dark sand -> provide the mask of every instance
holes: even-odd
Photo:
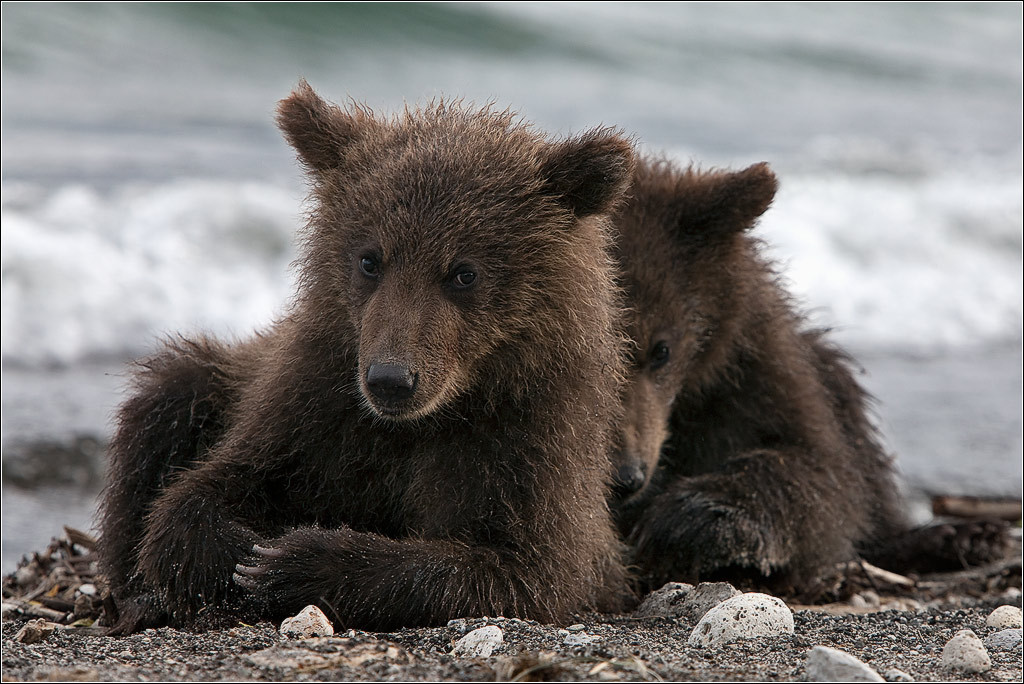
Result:
[[[968,599],[920,610],[886,610],[835,615],[823,610],[795,610],[795,635],[748,640],[717,649],[692,648],[685,643],[694,625],[684,619],[580,616],[586,634],[598,639],[586,646],[566,646],[564,625],[542,625],[503,618],[466,620],[448,627],[408,629],[386,635],[352,631],[331,637],[288,641],[269,623],[197,634],[164,628],[122,638],[77,635],[73,630],[59,630],[43,641],[29,646],[12,640],[24,620],[3,623],[3,681],[72,680],[188,681],[329,681],[500,681],[504,680],[613,681],[738,681],[749,680],[780,681],[805,679],[806,654],[813,645],[826,645],[852,654],[888,678],[899,677],[890,670],[896,669],[918,681],[1022,681],[1021,650],[990,652],[992,669],[982,674],[956,672],[941,666],[942,647],[960,629],[971,629],[982,638],[998,630],[984,625],[991,610],[1005,601],[1020,606],[1020,592],[1010,592],[1001,598]],[[458,658],[450,655],[454,642],[468,630],[486,624],[498,625],[504,633],[504,644],[488,658]]]
[[[1010,554],[994,564],[966,571],[903,578],[856,562],[837,566],[834,588],[848,599],[827,605],[794,608],[794,633],[763,637],[716,648],[698,648],[686,643],[698,620],[687,607],[688,592],[678,602],[662,601],[660,613],[684,617],[645,617],[587,614],[564,626],[501,617],[456,619],[444,626],[376,634],[335,627],[336,636],[300,640],[284,638],[272,624],[244,625],[199,633],[163,628],[119,638],[103,636],[93,619],[103,620],[102,577],[97,575],[91,537],[70,529],[44,551],[24,560],[16,572],[4,577],[3,680],[258,681],[503,681],[507,680],[778,681],[806,679],[806,653],[818,644],[850,653],[891,681],[1022,681],[1020,640],[1011,650],[988,649],[992,668],[979,674],[954,671],[942,665],[942,648],[959,630],[970,629],[983,639],[1000,630],[986,625],[986,619],[998,605],[1021,606],[1020,534],[1012,534]],[[464,658],[451,655],[456,642],[468,632],[490,624],[502,630],[502,644],[488,657]],[[49,616],[48,635],[31,644],[17,637],[32,613]],[[659,596],[679,595],[675,589]]]

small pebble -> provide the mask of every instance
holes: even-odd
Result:
[[[742,639],[754,638],[794,633],[794,621],[792,612],[786,604],[778,598],[760,593],[746,593],[729,599],[709,610],[701,619],[690,635],[688,642],[689,646],[706,647],[715,647]]]
[[[566,629],[570,632],[579,632],[585,629],[584,625],[579,623],[568,626]]]
[[[885,671],[883,675],[884,679],[889,682],[915,682],[914,678],[912,676],[901,670],[896,668],[892,668]]]
[[[334,634],[333,626],[321,609],[313,605],[309,605],[293,617],[284,619],[280,627],[281,634],[289,638],[296,639],[330,636]]]
[[[998,607],[990,614],[986,620],[986,626],[1001,629],[1021,628],[1024,627],[1024,621],[1021,609],[1015,606],[1004,605]]]
[[[82,594],[89,596],[93,596],[97,594],[97,589],[95,585],[90,583],[86,583],[78,586],[78,591]]]
[[[1022,593],[1021,589],[1014,587],[1009,587],[1002,593],[1001,598],[1008,601],[1012,602],[1020,600],[1022,597]]]
[[[503,632],[498,626],[490,625],[470,631],[455,644],[452,653],[455,657],[478,658],[487,658],[503,643]]]
[[[38,579],[37,574],[32,568],[26,565],[20,567],[15,571],[14,576],[15,582],[20,586],[29,586],[35,583]]]
[[[984,645],[988,650],[995,651],[1009,651],[1021,648],[1022,642],[1022,628],[1015,629],[1005,629],[990,635],[983,640]]]
[[[871,590],[866,590],[852,596],[849,602],[851,606],[860,608],[875,607],[879,607],[881,602],[879,595],[875,592]]]
[[[585,632],[580,631],[566,635],[563,640],[563,644],[569,646],[584,646],[595,642],[600,641],[600,637],[595,635],[590,635]]]
[[[991,667],[991,660],[984,645],[974,632],[970,630],[961,630],[951,639],[944,646],[942,654],[942,664],[948,668],[963,672],[976,673],[988,671]]]
[[[686,583],[671,582],[664,585],[659,589],[648,594],[633,614],[637,617],[676,617],[681,615],[682,604],[688,594],[694,589],[693,585]]]
[[[635,617],[657,617],[684,618],[696,622],[712,608],[726,600],[741,594],[732,585],[724,582],[714,582],[712,583],[701,583],[696,586],[684,583],[668,583],[658,590],[648,595],[634,613]]]
[[[876,671],[855,657],[843,651],[823,646],[815,646],[809,651],[806,662],[806,673],[809,681],[824,682],[880,682],[885,681]]]

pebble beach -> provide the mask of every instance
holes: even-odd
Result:
[[[26,644],[13,639],[25,623],[21,619],[3,622],[3,679],[7,681],[567,681],[1021,681],[1020,590],[981,599],[965,598],[918,610],[902,610],[883,607],[837,610],[799,608],[792,611],[793,633],[769,633],[719,645],[697,646],[688,643],[697,623],[692,618],[583,615],[573,625],[545,625],[503,617],[454,620],[446,626],[377,634],[346,630],[329,637],[287,638],[269,623],[196,634],[162,627],[123,638],[77,635],[73,629],[57,630],[38,643]],[[985,655],[970,661],[943,656],[949,642],[968,629]],[[478,629],[494,627],[488,631],[500,639],[486,656],[476,651],[457,655],[459,642]],[[1018,628],[991,627],[986,622],[996,608],[1007,605],[1016,608]]]
[[[798,605],[759,592],[742,592],[727,583],[669,584],[650,594],[629,615],[583,614],[564,626],[501,616],[457,618],[442,625],[375,634],[347,628],[313,606],[278,625],[263,623],[195,632],[167,628],[151,629],[125,637],[104,636],[103,578],[95,573],[91,536],[70,529],[45,550],[25,558],[16,571],[3,577],[3,681],[1018,681],[1022,680],[1021,549],[1019,529],[1012,530],[1006,556],[987,566],[946,573],[903,577],[859,562],[842,564],[828,580],[841,600],[815,605]]]

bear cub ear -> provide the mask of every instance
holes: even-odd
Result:
[[[775,196],[778,186],[777,178],[767,163],[762,162],[737,172],[716,172],[700,173],[692,170],[687,173],[678,187],[676,202],[680,213],[679,228],[682,233],[707,237],[717,234],[728,235],[750,228],[756,219],[767,210]]]
[[[317,95],[305,80],[301,80],[290,96],[278,103],[276,122],[290,144],[298,153],[301,160],[311,171],[322,171],[339,166],[344,156],[344,148],[358,138],[362,122],[360,117],[354,117],[339,107],[325,101]]]
[[[597,128],[559,143],[551,145],[541,168],[542,175],[546,180],[544,189],[578,218],[608,211],[623,195],[628,187],[635,162],[632,144],[617,131],[610,128]]]

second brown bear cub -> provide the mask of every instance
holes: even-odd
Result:
[[[775,176],[764,163],[738,172],[682,170],[662,161],[645,161],[636,169],[630,202],[620,211],[618,250],[631,310],[628,331],[636,347],[619,448],[618,479],[625,491],[641,490],[619,505],[619,525],[634,550],[634,560],[648,589],[666,582],[705,579],[753,580],[783,590],[807,590],[820,570],[904,528],[892,465],[867,418],[867,397],[848,369],[849,358],[818,331],[808,330],[748,231],[771,203],[777,188]]]
[[[609,446],[623,377],[617,294],[606,215],[627,186],[634,158],[629,142],[614,132],[601,130],[550,143],[506,113],[468,111],[444,102],[385,121],[360,108],[329,105],[304,84],[279,106],[278,123],[311,175],[313,206],[300,260],[299,290],[290,310],[268,333],[236,346],[206,340],[178,343],[149,361],[120,417],[101,514],[101,560],[120,614],[115,631],[128,632],[159,623],[194,626],[216,612],[278,618],[314,602],[344,626],[379,629],[436,623],[464,615],[507,615],[555,622],[586,608],[617,610],[626,580],[606,500]]]

